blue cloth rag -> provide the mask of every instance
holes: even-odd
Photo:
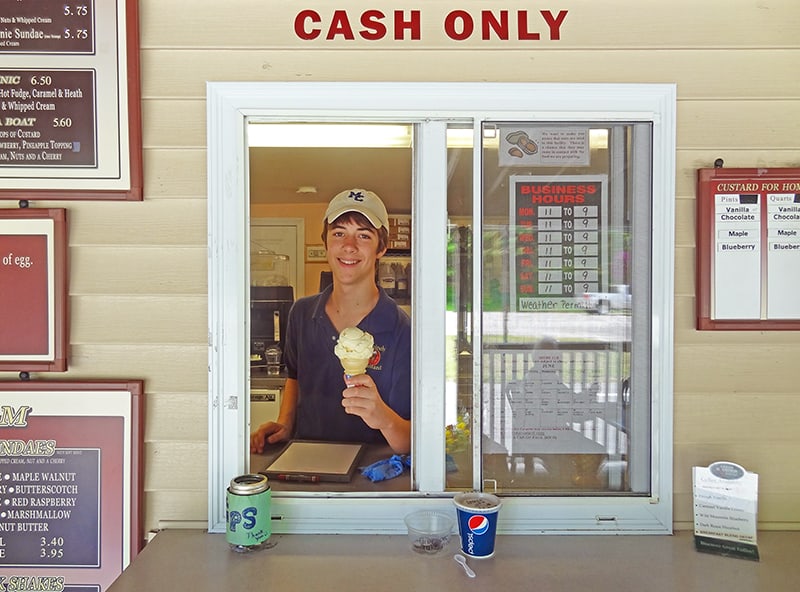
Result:
[[[365,467],[361,467],[361,473],[373,482],[381,481],[394,478],[402,474],[406,467],[411,467],[411,460],[409,455],[400,455],[396,454],[388,459],[381,460]]]

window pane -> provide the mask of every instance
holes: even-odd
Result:
[[[632,487],[633,456],[638,466],[649,454],[649,424],[630,425],[632,372],[649,373],[648,303],[649,274],[649,183],[643,182],[649,170],[637,170],[633,163],[649,162],[650,140],[634,146],[633,124],[536,124],[511,122],[484,124],[482,156],[481,343],[481,450],[483,487],[508,494],[633,492],[647,493],[650,481],[645,478]],[[649,408],[649,392],[637,392],[636,406]],[[634,467],[638,476],[650,465]],[[645,337],[632,344],[632,334]],[[641,149],[645,159],[632,158]],[[636,432],[635,448],[630,436]]]
[[[376,264],[376,280],[385,293],[410,315],[411,239],[412,123],[265,122],[254,118],[248,124],[250,200],[250,358],[249,369],[251,434],[266,423],[280,421],[290,371],[285,355],[288,339],[298,339],[296,331],[291,333],[288,315],[296,300],[306,297],[315,298],[334,282],[322,238],[324,214],[330,199],[347,187],[361,187],[379,194],[389,213],[387,251]],[[325,417],[324,425],[341,427],[329,431],[324,440],[364,443],[365,447],[359,462],[362,467],[391,458],[393,451],[377,430],[365,429],[363,420],[348,416],[341,405],[342,371],[331,350],[321,344],[335,329],[330,322],[319,333],[330,332],[312,349],[296,346],[299,353],[293,367],[298,397],[307,408],[313,399],[313,409],[304,417],[319,428],[316,418]],[[395,478],[376,483],[358,473],[353,479],[318,483],[274,479],[271,487],[275,496],[325,492],[386,492],[409,491],[413,488],[409,470]],[[265,445],[262,451],[249,454],[249,471],[264,471],[284,448],[286,441]],[[332,379],[325,382],[330,408],[321,407],[321,400],[307,398],[314,387],[308,376],[321,373],[326,359],[336,367],[327,366]],[[297,423],[293,437],[298,437],[310,427]],[[380,368],[369,369],[378,382]]]
[[[445,422],[446,458],[446,488],[464,490],[473,487],[473,410],[473,337],[472,333],[473,265],[472,226],[473,126],[449,125],[448,130],[448,205],[447,285],[446,406]]]

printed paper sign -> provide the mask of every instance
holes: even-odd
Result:
[[[499,127],[499,149],[498,153],[500,166],[588,166],[590,161],[589,136],[589,128],[583,128],[512,126]]]
[[[757,545],[757,505],[758,475],[746,471],[743,467],[731,462],[716,462],[707,467],[693,467],[693,476],[695,548],[699,551],[754,560],[759,561]]]

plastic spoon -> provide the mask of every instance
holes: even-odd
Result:
[[[466,574],[471,578],[475,578],[476,576],[475,572],[467,565],[466,559],[463,555],[459,554],[455,554],[453,559],[463,567]]]

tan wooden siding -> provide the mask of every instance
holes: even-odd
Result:
[[[207,347],[203,344],[149,345],[131,344],[111,344],[71,345],[69,358],[70,364],[66,379],[143,379],[147,398],[165,392],[189,393],[194,392],[208,392]],[[183,421],[182,416],[174,416],[174,421]],[[139,319],[144,324],[146,319]]]
[[[70,334],[71,344],[128,344],[151,345],[163,344],[178,345],[188,344],[193,345],[202,344],[207,337],[207,295],[182,295],[73,295],[70,300],[71,319],[73,324]],[[142,319],[149,319],[147,324],[142,324]],[[175,360],[177,366],[181,360]]]
[[[190,491],[171,489],[148,491],[145,497],[144,508],[144,515],[149,516],[161,517],[156,520],[148,520],[146,531],[161,528],[163,522],[200,522],[205,525],[207,521],[208,512],[207,487],[202,488],[202,490]],[[200,482],[197,486],[203,486]]]
[[[188,492],[206,492],[208,479],[208,463],[201,460],[207,459],[208,453],[207,445],[197,441],[173,442],[161,441],[148,443],[145,448],[145,462],[150,469],[145,474],[145,491],[158,490],[168,490]],[[163,517],[163,519],[172,519],[172,517]]]
[[[142,61],[157,65],[149,79],[143,81],[143,96],[162,99],[177,99],[205,95],[205,81],[305,81],[354,81],[387,80],[386,76],[375,76],[376,71],[392,72],[392,81],[464,81],[613,82],[627,83],[652,82],[676,82],[682,99],[695,98],[708,99],[738,97],[769,99],[796,96],[800,93],[800,77],[789,74],[796,68],[797,48],[747,51],[735,48],[702,50],[665,49],[650,51],[632,51],[616,48],[532,50],[505,49],[500,53],[496,51],[466,50],[435,52],[410,48],[402,51],[373,49],[352,64],[353,51],[329,49],[321,51],[251,49],[245,52],[222,49],[212,52],[193,49],[186,50],[143,48]],[[196,65],[192,70],[184,67],[189,61]]]
[[[207,388],[193,392],[170,392],[166,390],[148,396],[147,407],[149,421],[145,427],[145,437],[146,441],[177,442],[200,442],[205,448],[208,432],[208,397]],[[198,453],[193,452],[187,460],[195,464],[205,465]],[[157,482],[158,487],[171,488],[167,482]],[[195,489],[198,483],[194,483]]]
[[[146,235],[148,244],[174,247],[205,246],[207,232],[205,186],[197,186],[195,192],[186,197],[175,191],[175,199],[155,198],[145,190],[149,202],[144,209],[141,203],[135,202],[120,204],[105,202],[95,202],[91,204],[61,204],[68,208],[70,244],[72,248],[128,245],[137,246],[142,244],[142,235]],[[165,153],[164,164],[172,164],[171,170],[191,166],[181,154],[174,152]],[[205,164],[194,176],[204,176],[197,185],[205,184]],[[205,160],[205,150],[200,154]],[[180,224],[175,224],[175,219],[180,219]]]
[[[524,45],[538,50],[612,47],[643,50],[671,48],[753,48],[784,46],[796,47],[800,19],[794,0],[773,0],[762,2],[716,0],[699,3],[692,0],[680,0],[668,3],[609,0],[600,3],[589,0],[576,0],[545,5],[533,5],[523,0],[509,0],[500,6],[490,6],[480,0],[462,0],[456,4],[447,0],[430,0],[419,6],[423,17],[423,39],[414,45],[435,49],[443,47],[444,35],[440,33],[443,17],[453,9],[465,10],[476,16],[482,9],[527,10],[535,14],[530,23],[537,24],[538,9],[569,10],[568,20],[563,25],[561,42],[557,44],[541,42]],[[225,18],[221,18],[219,4],[210,0],[193,3],[190,11],[182,2],[141,1],[142,45],[163,48],[187,47],[208,48],[274,49],[284,47],[302,48],[311,45],[294,37],[292,22],[302,6],[244,0],[231,0],[225,4]],[[394,51],[404,51],[409,44],[395,43],[390,37],[383,40],[359,44],[338,41],[315,45],[322,48],[343,47],[363,49],[390,48]],[[335,9],[348,8],[347,2],[334,6],[318,2],[307,5],[328,16]],[[380,7],[385,12],[411,9],[403,4]],[[488,43],[463,42],[458,47],[482,47]],[[356,17],[366,7],[357,3],[350,8]],[[530,31],[543,30],[541,26],[531,26]],[[494,45],[510,48],[512,43]]]
[[[172,246],[166,247],[160,243],[152,244],[145,243],[135,246],[125,244],[114,246],[71,247],[69,251],[70,265],[70,294],[207,294],[207,247],[203,244],[188,247]],[[136,232],[140,239],[148,240],[147,225]],[[172,221],[180,225],[180,217]]]

